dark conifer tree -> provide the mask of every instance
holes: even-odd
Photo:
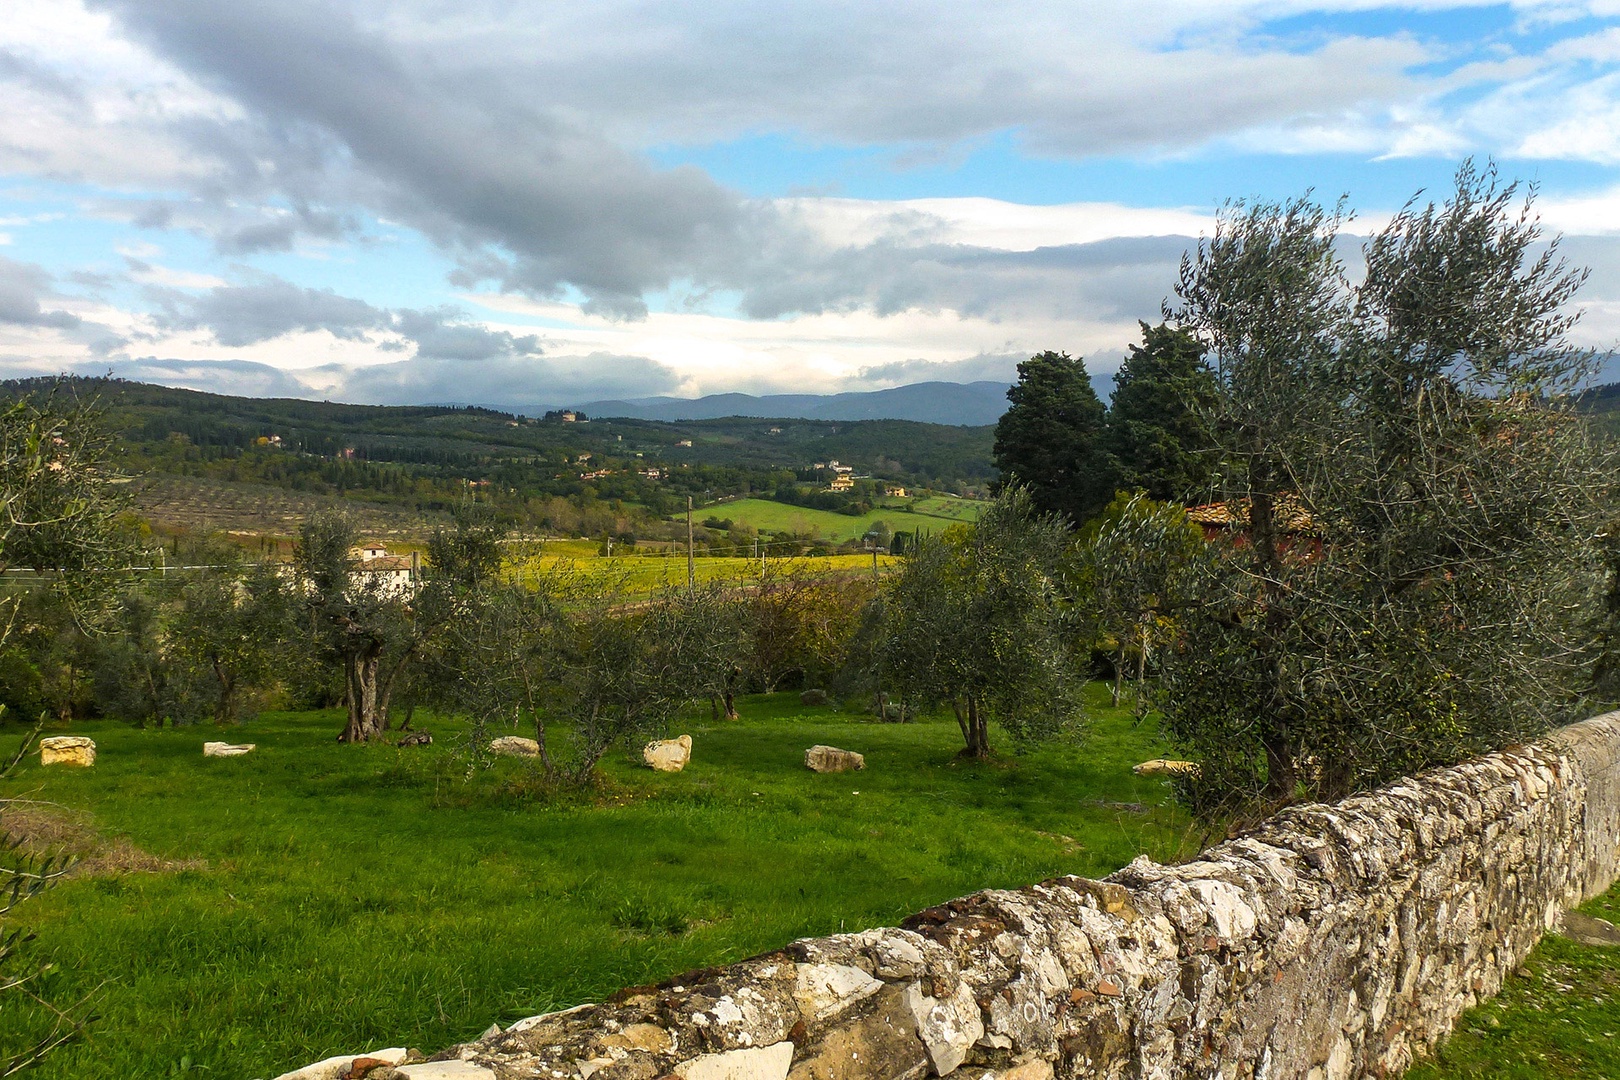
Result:
[[[1037,511],[1060,515],[1072,525],[1082,524],[1110,502],[1116,484],[1104,444],[1105,408],[1093,388],[1082,359],[1047,350],[1018,365],[1019,382],[1007,391],[1011,406],[997,424],[993,455],[1003,486],[1020,485],[1029,489]]]
[[[1107,424],[1105,445],[1113,460],[1120,488],[1144,490],[1153,499],[1166,502],[1196,501],[1213,476],[1215,437],[1207,421],[1216,387],[1213,372],[1204,359],[1204,348],[1190,332],[1161,324],[1153,327],[1143,322],[1143,344],[1132,346],[1116,377]]]

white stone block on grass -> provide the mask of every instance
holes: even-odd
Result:
[[[83,767],[93,766],[96,758],[96,743],[88,737],[65,736],[56,736],[42,739],[40,743],[41,765],[65,764]]]
[[[653,769],[664,772],[680,772],[690,760],[692,745],[691,735],[682,735],[675,739],[669,740],[658,740],[647,744],[643,752],[644,762]]]
[[[379,1063],[397,1066],[407,1058],[409,1051],[401,1046],[360,1054],[347,1054],[330,1057],[278,1076],[274,1080],[341,1080],[349,1075],[356,1060],[369,1059]]]
[[[500,756],[539,757],[539,745],[536,740],[518,736],[504,736],[491,741],[489,748],[492,753]]]

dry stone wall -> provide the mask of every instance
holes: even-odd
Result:
[[[1620,714],[1609,714],[1559,731],[1549,738],[1337,803],[1295,807],[1182,866],[1161,866],[1143,858],[1103,881],[1064,877],[1016,891],[986,891],[919,913],[901,926],[800,942],[726,968],[691,972],[659,985],[626,989],[608,1001],[520,1022],[419,1064],[367,1066],[366,1077],[525,1080],[917,1080],[934,1075],[979,1080],[1188,1077],[1325,1080],[1395,1076],[1445,1034],[1462,1011],[1491,994],[1564,910],[1608,888],[1620,861]]]

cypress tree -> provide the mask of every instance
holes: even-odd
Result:
[[[1120,488],[1139,489],[1161,502],[1199,501],[1213,474],[1216,439],[1207,421],[1216,386],[1201,343],[1188,331],[1164,325],[1150,326],[1143,322],[1141,346],[1133,344],[1116,377],[1107,424],[1105,445],[1113,460]]]
[[[1007,391],[1011,406],[997,424],[993,455],[1003,485],[1028,487],[1037,512],[1057,514],[1076,526],[1088,520],[1111,500],[1114,490],[1114,475],[1103,441],[1106,410],[1093,388],[1082,359],[1047,350],[1018,365],[1018,382]]]

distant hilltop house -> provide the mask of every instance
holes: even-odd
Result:
[[[574,410],[550,410],[545,413],[543,418],[547,420],[568,423],[585,422],[587,418],[585,414]]]
[[[262,447],[280,447],[282,444],[282,439],[279,435],[273,434],[260,436],[255,440],[255,444]]]
[[[385,595],[396,596],[413,594],[421,577],[419,554],[414,552],[409,555],[389,555],[385,545],[378,541],[369,541],[358,548],[359,560],[357,571],[369,583]]]
[[[661,478],[662,474],[661,470],[657,468],[649,468],[640,470],[639,475],[650,480],[657,480]]]
[[[844,492],[852,490],[854,485],[854,478],[851,472],[841,472],[834,475],[829,483],[829,490],[835,492]]]
[[[691,448],[693,444],[691,439],[683,439],[676,442],[676,447]]]
[[[884,492],[887,497],[892,497],[901,498],[908,497],[908,491],[905,487],[898,485],[884,484]]]

